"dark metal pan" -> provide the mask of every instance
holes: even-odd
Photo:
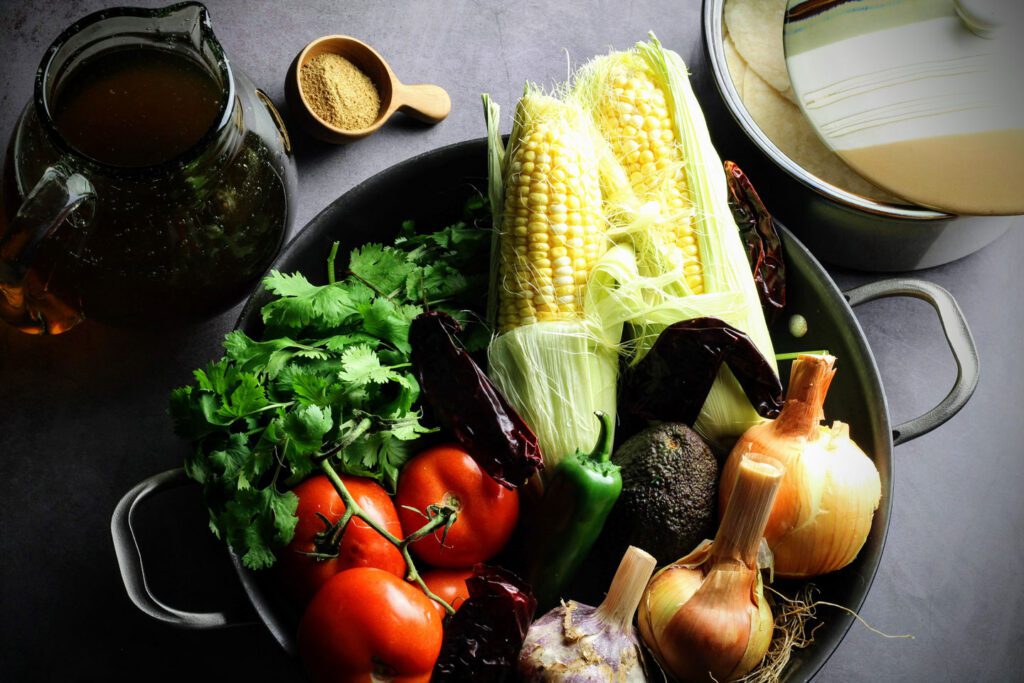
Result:
[[[825,414],[849,423],[852,436],[873,458],[881,474],[882,500],[867,542],[856,561],[842,571],[814,580],[822,590],[821,598],[858,611],[866,596],[881,560],[891,509],[893,485],[893,448],[944,424],[967,403],[978,381],[979,369],[976,347],[961,311],[949,293],[930,282],[908,279],[884,280],[841,293],[823,268],[799,241],[784,229],[783,236],[789,281],[789,305],[771,332],[778,353],[827,347],[838,359],[838,373],[829,394]],[[424,229],[443,226],[458,218],[469,192],[486,187],[486,141],[474,140],[442,148],[411,159],[378,174],[339,198],[308,224],[283,252],[273,267],[282,271],[301,271],[314,281],[325,281],[325,261],[332,242],[339,239],[344,250],[369,241],[390,241],[403,220],[412,219]],[[928,413],[893,428],[879,372],[852,307],[877,299],[896,296],[922,299],[935,307],[958,368],[957,378],[948,396]],[[254,616],[223,613],[186,613],[165,605],[149,591],[131,524],[133,511],[147,497],[168,488],[188,483],[181,470],[171,470],[146,480],[127,493],[115,509],[111,525],[114,543],[126,589],[133,602],[149,616],[179,627],[205,629],[254,622]],[[258,618],[287,652],[294,653],[297,615],[288,610],[260,576],[243,568],[232,553],[231,558]],[[830,610],[811,647],[795,652],[784,677],[788,682],[811,679],[843,639],[854,618],[848,614]],[[260,309],[269,299],[262,290],[251,295],[236,325],[251,335],[260,332]],[[810,322],[808,334],[797,341],[786,330],[787,314],[800,313]]]

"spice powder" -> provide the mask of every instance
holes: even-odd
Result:
[[[358,130],[370,126],[378,117],[380,106],[380,95],[373,81],[350,61],[339,55],[331,53],[323,53],[314,57],[302,66],[300,74],[301,89],[306,100],[317,115],[333,126],[347,130]]]

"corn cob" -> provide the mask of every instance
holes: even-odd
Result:
[[[603,74],[603,83],[598,86],[594,118],[600,131],[608,141],[615,157],[621,163],[633,192],[641,198],[657,197],[664,207],[668,221],[653,228],[664,232],[660,237],[681,249],[684,257],[683,272],[690,293],[699,294],[704,292],[703,272],[692,212],[692,205],[683,163],[682,148],[676,138],[663,83],[659,83],[650,67],[637,54],[627,53]]]
[[[639,362],[667,324],[700,316],[718,317],[747,333],[768,361],[774,365],[774,352],[742,242],[728,206],[724,173],[680,57],[662,47],[654,36],[633,49],[596,58],[581,69],[575,79],[572,98],[589,112],[615,160],[602,167],[602,186],[606,212],[617,241],[633,247],[641,282],[626,284],[643,292],[632,298],[637,315],[630,320],[634,353],[630,362]],[[695,426],[709,440],[726,442],[762,420],[746,400],[732,374],[723,367]]]
[[[529,89],[519,101],[507,150],[502,147],[498,126],[499,108],[484,95],[488,126],[490,193],[495,229],[489,310],[499,332],[488,348],[488,375],[536,434],[549,474],[563,457],[593,448],[601,423],[593,417],[596,410],[614,416],[621,321],[603,326],[598,312],[604,307],[591,282],[610,245],[603,217],[597,134],[588,115],[573,105]]]
[[[517,109],[517,136],[511,142],[504,175],[505,196],[500,241],[498,327],[501,332],[539,321],[565,320],[583,317],[583,291],[590,272],[606,246],[606,239],[599,225],[601,218],[601,198],[596,156],[586,154],[588,146],[577,128],[581,117],[576,112],[550,97],[529,94],[521,99]]]

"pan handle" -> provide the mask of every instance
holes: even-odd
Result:
[[[115,552],[124,585],[130,599],[142,612],[155,619],[177,627],[202,630],[255,624],[251,618],[247,619],[227,612],[185,612],[169,606],[150,593],[140,551],[133,527],[133,518],[137,506],[149,497],[167,490],[177,488],[190,482],[182,468],[176,468],[147,478],[128,491],[117,504],[111,520],[111,530]]]
[[[922,415],[897,426],[893,429],[893,445],[897,446],[920,436],[942,425],[961,410],[973,394],[979,379],[979,358],[976,345],[963,313],[953,296],[945,289],[935,284],[920,279],[896,278],[867,284],[847,291],[843,294],[852,307],[877,299],[901,296],[917,298],[930,304],[937,313],[948,344],[957,366],[957,377],[947,396],[936,406]]]

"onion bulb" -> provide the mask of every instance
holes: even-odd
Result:
[[[852,562],[864,544],[881,497],[880,477],[874,464],[849,436],[849,426],[836,420],[830,428],[823,425],[823,403],[834,372],[834,356],[801,355],[793,363],[785,404],[777,419],[749,428],[735,445],[726,463],[720,484],[720,511],[727,510],[741,457],[748,452],[764,453],[780,461],[786,471],[764,535],[774,555],[774,571],[784,578],[806,578],[837,570]]]
[[[629,546],[614,576],[604,601],[596,608],[571,601],[551,610],[531,625],[521,650],[518,669],[523,681],[530,682],[581,681],[609,681],[641,683],[647,680],[641,647],[633,625],[633,617],[656,564],[655,558],[637,547]]]
[[[641,602],[638,619],[641,636],[664,670],[680,681],[732,681],[748,673],[764,658],[771,640],[774,619],[764,594],[757,558],[767,520],[783,474],[781,465],[775,460],[756,454],[748,454],[738,464],[734,495],[713,541],[705,541],[688,555],[658,572],[651,581]]]

